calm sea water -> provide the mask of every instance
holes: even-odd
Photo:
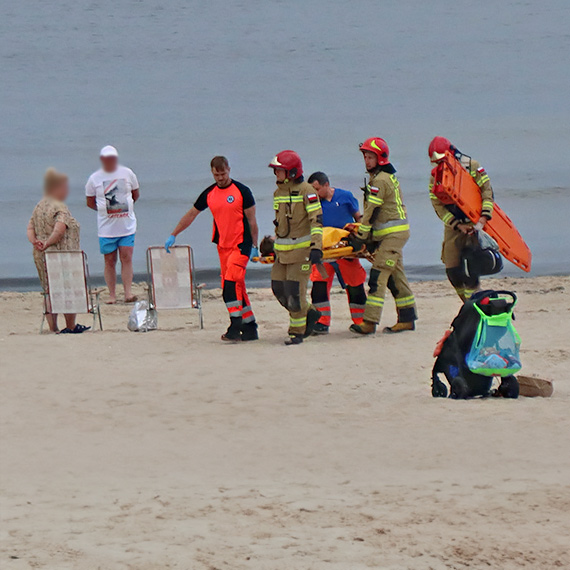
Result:
[[[2,112],[0,147],[0,278],[16,278],[36,275],[24,228],[40,195],[42,173],[52,165],[71,175],[70,209],[82,225],[82,245],[89,255],[92,273],[101,273],[102,261],[97,248],[95,215],[84,206],[83,185],[97,165],[98,148],[106,144],[117,145],[124,163],[134,169],[141,182],[142,197],[136,208],[139,221],[135,261],[137,271],[143,271],[145,246],[162,243],[178,219],[209,181],[208,161],[218,152],[230,156],[234,176],[251,186],[258,200],[261,232],[271,233],[272,175],[266,164],[279,149],[294,148],[302,155],[307,171],[326,170],[336,185],[357,191],[364,174],[357,143],[372,135],[385,136],[391,147],[414,228],[404,256],[417,275],[439,271],[441,224],[431,209],[426,189],[429,170],[426,147],[432,136],[442,133],[483,163],[491,177],[498,201],[512,217],[534,252],[534,273],[570,272],[569,188],[570,94],[570,2],[564,0],[401,1],[357,0],[128,1],[82,0],[70,2],[0,2],[0,97]],[[200,269],[216,266],[215,248],[209,244],[210,217],[205,213],[180,241],[193,244]]]

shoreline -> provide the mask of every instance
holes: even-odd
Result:
[[[406,273],[410,282],[419,283],[426,281],[446,281],[444,265],[437,265],[415,266],[414,265],[406,266]],[[21,293],[41,291],[41,285],[36,275],[32,277],[16,277],[0,278],[0,292],[17,292]],[[514,268],[508,267],[503,272],[490,278],[497,279],[529,279],[545,277],[569,277],[570,273],[568,270],[537,272],[526,274]],[[253,267],[249,266],[246,279],[248,289],[262,289],[270,286],[270,267]],[[215,268],[196,269],[196,279],[198,283],[205,284],[207,289],[217,288],[219,284],[219,269]],[[103,274],[93,274],[91,278],[91,286],[98,288],[105,286]],[[147,274],[143,272],[135,272],[133,280],[134,284],[142,284],[147,282],[148,278]],[[365,263],[365,268],[369,273],[369,265]]]

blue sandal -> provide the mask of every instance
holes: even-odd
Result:
[[[92,327],[88,326],[85,326],[80,324],[76,324],[76,326],[72,329],[66,328],[60,331],[59,334],[80,334],[90,329]]]

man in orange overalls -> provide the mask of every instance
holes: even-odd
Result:
[[[189,227],[201,211],[209,208],[214,218],[213,236],[212,241],[217,244],[220,261],[223,296],[230,318],[230,326],[222,336],[222,340],[230,342],[258,340],[257,326],[247,293],[245,282],[246,269],[249,259],[258,256],[258,228],[255,211],[255,200],[250,189],[239,182],[231,179],[229,162],[224,156],[215,156],[211,162],[211,169],[215,182],[201,193],[194,205],[181,219],[170,237],[166,240],[165,247],[167,251],[174,245],[176,236]]]

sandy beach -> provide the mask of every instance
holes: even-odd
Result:
[[[159,313],[159,330],[145,334],[126,331],[129,306],[103,306],[104,331],[79,335],[38,335],[42,301],[39,293],[0,293],[1,395],[0,401],[2,522],[0,567],[7,570],[44,569],[357,570],[368,568],[396,570],[570,568],[570,277],[486,280],[485,286],[512,289],[520,295],[516,324],[522,339],[523,372],[554,380],[554,397],[460,401],[433,399],[429,391],[433,348],[457,312],[459,303],[447,282],[414,283],[420,315],[417,332],[370,338],[351,337],[345,297],[339,290],[333,296],[333,324],[330,336],[313,338],[297,348],[282,345],[288,318],[267,289],[253,290],[251,297],[260,325],[260,342],[226,346],[218,340],[227,323],[219,291],[205,292],[205,330],[197,329],[197,311]],[[396,313],[388,302],[382,324],[392,324]],[[85,314],[78,322],[91,325]]]

